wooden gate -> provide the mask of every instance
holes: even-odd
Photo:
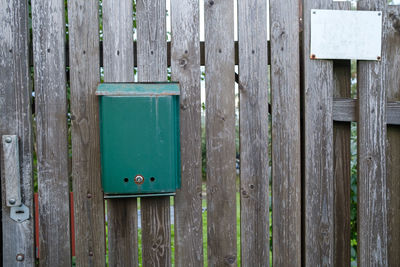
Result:
[[[14,135],[18,136],[21,201],[29,210],[29,218],[20,222],[11,219],[6,187],[5,144],[0,145],[1,176],[2,266],[197,266],[347,266],[356,259],[360,266],[396,266],[400,260],[400,6],[388,5],[387,0],[358,0],[358,10],[379,10],[383,12],[382,57],[380,61],[335,61],[310,59],[310,29],[311,9],[351,9],[351,3],[326,0],[268,0],[237,0],[218,0],[189,0],[24,0],[0,0],[0,136]],[[101,184],[98,102],[94,92],[100,82],[148,82],[165,81],[169,78],[180,83],[182,186],[173,199],[163,197],[104,200]],[[201,100],[202,77],[205,77],[205,106]],[[200,40],[200,27],[204,23],[205,41]],[[237,17],[238,41],[235,41],[235,17]],[[237,175],[236,161],[240,162],[240,179]],[[201,147],[204,128],[206,150]],[[171,32],[167,32],[167,18],[171,25]],[[204,22],[199,18],[204,8]],[[357,214],[350,208],[357,204]],[[357,90],[351,88],[357,79]],[[202,172],[206,173],[206,182],[202,178]],[[239,90],[235,95],[235,81]],[[35,222],[38,236],[35,240]]]

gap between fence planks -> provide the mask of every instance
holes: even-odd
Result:
[[[394,266],[400,262],[400,232],[398,228],[400,224],[400,137],[400,126],[388,126],[387,133],[388,142],[387,149],[387,186],[388,230],[388,266]],[[385,85],[388,101],[400,101],[400,78],[399,74],[400,64],[399,50],[400,44],[400,6],[387,6],[386,43],[386,55],[398,55],[396,56],[388,56],[386,60],[385,69],[386,74]]]
[[[100,80],[100,59],[98,15],[98,0],[92,0],[80,1],[72,0],[68,2],[69,43],[70,47],[69,51],[71,63],[70,73],[71,107],[72,175],[72,187],[74,194],[74,220],[75,230],[71,233],[76,235],[76,266],[105,266],[105,245],[104,202],[101,181],[100,152],[98,102],[95,91]],[[86,38],[83,43],[82,35]]]
[[[134,82],[134,76],[133,67],[134,61],[132,44],[133,40],[133,34],[132,30],[133,24],[133,10],[132,1],[128,0],[122,0],[117,2],[110,0],[103,0],[103,7],[104,58],[104,82]],[[126,199],[108,199],[106,207],[107,211],[108,226],[109,266],[138,266],[138,236],[137,228],[138,224],[137,211],[137,202],[136,198],[128,198]]]
[[[292,0],[288,3],[276,0],[270,2],[271,48],[271,80],[272,112],[272,166],[273,228],[273,266],[301,266],[301,172],[300,131],[300,67],[299,34],[299,0]]]
[[[235,159],[235,118],[234,63],[234,0],[215,1],[209,0],[205,3],[205,18],[206,60],[205,64],[206,76],[206,100],[207,106],[206,110],[207,162],[207,187],[208,261],[209,266],[237,266],[236,227],[236,182]]]
[[[172,80],[179,81],[181,92],[180,96],[181,154],[181,161],[182,179],[181,189],[177,191],[174,203],[175,203],[175,265],[180,267],[203,266],[203,240],[202,217],[202,192],[201,139],[201,103],[200,74],[199,17],[199,0],[171,0],[171,26],[172,30],[171,51],[171,58]]]
[[[137,40],[138,80],[141,82],[146,82],[167,81],[167,44],[166,39],[167,35],[166,30],[166,2],[163,0],[137,0],[136,4],[137,26]],[[142,230],[142,256],[143,266],[171,266],[171,239],[170,208],[170,197],[150,197],[148,198],[141,198]]]
[[[387,37],[387,22],[386,1],[382,0],[364,0],[358,2],[358,10],[382,10],[383,23],[382,54],[382,61],[358,61],[358,71],[357,78],[359,106],[358,137],[357,135],[358,147],[358,182],[357,197],[358,229],[357,258],[359,266],[387,266],[387,240],[386,171],[386,104],[385,77],[386,75],[384,65],[388,57],[393,56],[388,54],[386,39]]]
[[[66,78],[65,65],[65,9],[63,1],[56,1],[34,0],[32,4],[32,18],[35,88],[37,143],[38,177],[40,248],[40,266],[71,266],[70,227],[69,190],[68,149],[67,112]]]
[[[17,254],[22,254],[25,260],[17,266],[34,266],[35,262],[34,245],[34,224],[32,163],[33,137],[31,117],[31,89],[28,56],[28,40],[29,36],[28,23],[28,6],[27,1],[8,1],[0,0],[0,112],[0,136],[5,135],[17,135],[19,139],[20,170],[21,176],[21,191],[22,203],[29,208],[30,219],[21,223],[15,221],[10,218],[10,209],[7,205],[6,200],[4,169],[3,161],[4,155],[0,156],[1,165],[0,169],[1,183],[1,212],[2,217],[0,231],[2,233],[0,257],[3,266],[15,266]]]
[[[320,266],[333,265],[334,261],[334,233],[333,204],[334,198],[333,191],[334,187],[333,178],[333,125],[332,121],[333,81],[333,65],[332,61],[324,60],[310,60],[310,41],[311,9],[332,9],[332,1],[328,0],[305,0],[303,8],[304,30],[303,40],[304,60],[304,153],[304,211],[304,265],[309,266]]]

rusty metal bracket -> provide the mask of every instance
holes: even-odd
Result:
[[[17,207],[11,207],[10,212],[10,218],[17,222],[22,222],[29,219],[29,208],[24,205],[25,204],[21,204],[21,206]]]
[[[2,138],[3,149],[4,165],[5,182],[6,204],[9,207],[17,207],[22,204],[21,200],[20,179],[19,149],[18,142],[18,137],[15,135],[3,135]]]
[[[4,163],[5,185],[6,204],[10,209],[10,218],[17,222],[22,222],[29,219],[29,208],[22,203],[21,194],[20,173],[19,152],[18,135],[3,135],[2,138],[3,153]]]

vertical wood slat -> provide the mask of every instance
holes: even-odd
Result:
[[[67,111],[66,80],[65,48],[65,12],[64,1],[58,0],[47,1],[43,0],[32,0],[32,18],[35,88],[37,135],[38,181],[40,242],[40,266],[71,266],[69,190],[68,152]]]
[[[133,8],[131,0],[124,0],[116,2],[111,0],[103,0],[103,32],[104,82],[134,82],[134,73],[133,69],[134,63],[133,46],[132,48],[133,36]],[[138,266],[138,248],[137,227],[138,223],[137,212],[137,202],[136,198],[129,198],[125,199],[108,199],[106,207],[108,224],[109,266]]]
[[[388,229],[388,266],[396,266],[400,261],[400,232],[398,228],[400,224],[400,152],[400,126],[396,126],[388,125],[387,132],[388,143],[387,150],[387,181]],[[389,6],[387,10],[388,20],[386,25],[387,29],[386,42],[386,54],[389,55],[386,59],[385,69],[386,75],[386,90],[388,101],[400,101],[400,77],[398,74],[400,67],[399,47],[400,47],[400,6]]]
[[[238,1],[239,56],[239,66],[240,116],[240,175],[241,207],[240,211],[241,224],[241,266],[269,266],[269,182],[268,171],[269,167],[268,156],[268,57],[267,41],[267,5],[265,1],[253,0],[251,1]]]
[[[304,264],[307,266],[320,266],[333,265],[334,255],[334,233],[333,204],[334,198],[333,191],[334,187],[333,176],[333,121],[332,117],[333,87],[333,66],[332,61],[324,60],[310,60],[310,51],[311,9],[332,9],[332,1],[328,0],[305,0],[303,8],[304,28],[303,44],[304,54],[304,137],[305,142],[304,147],[305,151],[304,166],[305,175],[304,180],[304,194],[305,198],[304,221]]]
[[[105,266],[104,201],[101,183],[99,137],[98,122],[98,102],[95,95],[96,86],[100,81],[100,57],[98,15],[98,1],[94,0],[86,1],[73,0],[68,2],[69,30],[70,79],[71,97],[72,145],[72,177],[74,197],[74,209],[76,244],[76,266]]]
[[[394,55],[388,55],[386,49],[386,42],[387,30],[384,25],[383,32],[382,61],[358,61],[358,97],[359,101],[358,110],[359,115],[358,126],[358,188],[357,192],[358,196],[357,208],[358,216],[358,248],[357,258],[359,266],[387,266],[387,242],[386,171],[386,110],[385,71],[384,66],[388,57],[392,57]],[[379,10],[383,11],[383,20],[385,26],[387,13],[385,11],[386,1],[382,0],[362,0],[358,2],[358,10]]]
[[[142,82],[146,82],[167,81],[167,52],[166,29],[166,2],[163,0],[137,0],[136,4],[137,24],[137,40],[138,80]],[[142,231],[142,261],[143,266],[171,266],[171,242],[170,207],[170,197],[150,197],[141,199]]]
[[[181,134],[181,161],[182,179],[181,189],[177,191],[175,199],[175,265],[180,267],[193,266],[203,266],[202,208],[201,140],[201,101],[200,78],[199,11],[199,4],[198,0],[171,0],[171,22],[172,30],[171,59],[172,81],[179,81],[181,90],[180,100],[181,108],[180,116]]]
[[[350,265],[351,257],[350,238],[351,234],[350,223],[350,206],[351,166],[350,136],[351,132],[351,124],[347,122],[334,122],[333,134],[334,150],[334,156],[333,160],[334,166],[334,214],[334,239],[335,245],[334,266],[346,266]],[[333,66],[334,84],[334,89],[333,93],[334,97],[350,97],[351,89],[351,61],[336,61]]]
[[[28,23],[28,10],[27,1],[10,1],[0,0],[0,114],[0,136],[10,134],[16,134],[19,138],[19,145],[22,203],[29,208],[30,219],[21,223],[16,222],[10,219],[10,208],[6,205],[5,200],[4,169],[0,173],[2,184],[1,189],[2,217],[2,243],[0,257],[2,256],[2,266],[15,266],[17,263],[16,258],[17,254],[24,254],[24,261],[18,263],[18,266],[34,266],[35,262],[34,245],[34,225],[32,163],[32,151],[33,145],[32,141],[31,104],[31,92],[29,66],[28,40],[29,36]],[[1,165],[0,169],[4,168],[3,160],[4,155],[0,155],[0,159]]]
[[[282,266],[301,266],[301,182],[300,119],[300,63],[299,40],[299,0],[293,0],[288,3],[275,0],[270,2],[271,26],[271,78],[272,112],[272,168],[273,224],[273,265]]]
[[[209,266],[237,266],[236,229],[236,187],[235,156],[235,107],[234,78],[234,0],[228,0],[216,1],[208,0],[205,3],[205,37],[206,43],[205,47],[206,59],[205,65],[206,75],[206,110],[207,162],[207,188],[208,262]]]

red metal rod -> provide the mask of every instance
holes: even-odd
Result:
[[[35,240],[36,254],[36,258],[38,259],[40,258],[39,249],[39,208],[38,197],[38,193],[34,193],[34,198],[35,218]],[[73,195],[72,191],[71,193],[70,191],[70,212],[71,238],[71,242],[72,256],[75,256],[75,235],[74,216]]]

